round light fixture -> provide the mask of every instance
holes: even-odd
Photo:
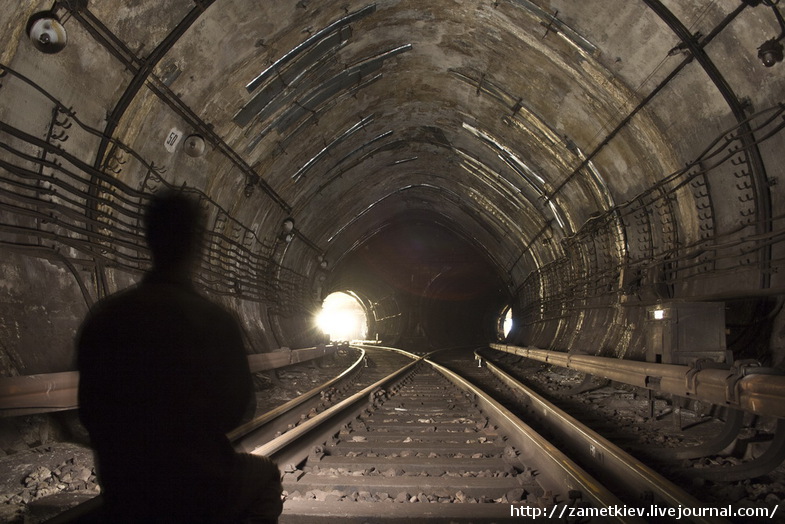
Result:
[[[776,39],[770,39],[762,44],[758,49],[758,57],[762,62],[765,67],[771,67],[783,60],[783,45]]]
[[[34,47],[43,53],[52,54],[59,52],[66,46],[67,40],[67,35],[64,27],[60,22],[58,17],[51,11],[43,11],[34,14],[28,19],[27,28],[27,34]]]
[[[184,149],[187,155],[193,157],[199,157],[203,155],[205,151],[205,142],[202,136],[194,134],[187,137],[184,143]]]

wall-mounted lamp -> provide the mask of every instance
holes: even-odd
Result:
[[[762,3],[772,8],[779,24],[781,31],[779,36],[768,40],[761,45],[758,49],[758,57],[766,68],[771,67],[777,63],[783,61],[783,46],[780,42],[785,36],[785,21],[777,5],[780,0],[762,0]],[[750,5],[758,5],[756,2]]]
[[[770,67],[783,60],[783,45],[776,39],[770,39],[762,44],[758,49],[758,57],[762,62],[765,67]]]
[[[671,308],[667,306],[660,304],[659,304],[646,308],[646,321],[663,321],[672,317]]]
[[[319,264],[319,268],[323,270],[327,269],[329,265],[327,261],[324,256],[320,254],[320,255],[317,256],[317,261]]]
[[[281,237],[284,241],[288,243],[292,241],[294,237],[294,218],[288,217],[284,219],[281,225]]]
[[[27,35],[35,48],[43,53],[52,54],[59,52],[66,46],[67,40],[67,35],[64,27],[61,23],[59,17],[52,11],[42,11],[32,15],[28,20],[26,28]]]
[[[195,134],[187,137],[184,143],[183,147],[187,155],[193,157],[199,157],[203,155],[205,151],[205,142],[202,136]]]

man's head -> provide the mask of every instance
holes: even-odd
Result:
[[[153,197],[148,205],[145,216],[145,231],[146,239],[152,253],[153,265],[158,269],[178,269],[185,270],[190,269],[197,259],[201,249],[201,242],[204,231],[204,217],[197,201],[182,192],[164,190]]]

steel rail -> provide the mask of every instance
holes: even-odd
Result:
[[[248,448],[252,449],[258,446],[261,440],[267,441],[270,439],[269,432],[279,430],[280,427],[270,428],[274,424],[279,427],[281,418],[290,413],[297,407],[312,399],[324,391],[334,386],[357,371],[366,358],[366,351],[360,347],[359,356],[353,363],[338,375],[303,394],[271,410],[236,428],[227,434],[230,441],[237,443],[237,447],[244,451]]]
[[[579,355],[528,347],[492,343],[488,346],[496,350],[602,377],[615,381],[661,392],[695,399],[760,415],[785,418],[785,375],[769,374],[766,368],[749,368],[753,373],[746,374],[745,368],[719,369],[713,368],[701,369],[690,366],[654,363],[588,355]]]
[[[511,515],[507,504],[446,504],[410,503],[389,505],[376,502],[357,500],[350,501],[311,500],[301,498],[296,495],[285,503],[282,521],[311,522],[328,523],[340,518],[349,518],[353,522],[368,521],[379,522],[445,522],[450,521],[467,522],[467,518],[477,522],[485,522],[505,520]],[[340,464],[342,458],[350,464],[357,464],[360,470],[374,464],[380,467],[385,464],[391,467],[401,459],[396,453],[386,456],[384,450],[376,459],[370,454],[364,457],[356,457],[351,454],[345,456],[339,453],[334,457],[322,457],[325,451],[322,445],[337,434],[339,440],[345,439],[345,430],[354,433],[346,423],[350,420],[357,422],[359,417],[370,414],[369,406],[377,406],[378,401],[384,402],[386,392],[390,392],[389,400],[398,399],[397,393],[407,392],[409,379],[417,380],[415,366],[424,366],[423,358],[409,353],[415,361],[372,385],[356,395],[357,405],[347,406],[347,410],[336,414],[336,420],[325,419],[330,428],[326,430],[316,420],[313,424],[317,437],[293,444],[300,448],[301,453],[294,460],[286,462],[285,471],[297,471],[296,466],[305,461],[304,469],[308,469],[308,464],[312,459],[325,468],[343,468],[334,462],[322,465],[322,460],[337,459]],[[302,480],[298,474],[296,481],[288,481],[284,475],[284,487],[296,491],[299,483],[332,486],[334,490],[348,493],[357,486],[361,491],[366,482],[355,482],[356,475],[342,475],[338,472],[338,478],[319,481],[321,475],[310,472]],[[383,480],[385,476],[374,476],[368,479],[368,489],[374,492],[401,489],[405,492],[416,489],[429,491],[430,481],[421,477],[396,475],[400,483],[393,479]],[[361,437],[361,442],[376,437],[382,437],[376,444],[384,448],[404,445],[395,442],[410,433],[381,432],[378,436],[370,429],[367,437]],[[470,478],[463,484],[459,478],[443,479],[436,491],[454,489],[445,485],[445,480],[449,486],[467,484],[466,489],[471,490],[473,485],[481,484]],[[415,469],[424,467],[423,472],[427,471],[429,467],[439,469],[441,465],[428,465],[428,461],[440,459],[409,458],[409,463],[416,464]],[[491,489],[499,489],[499,484],[504,484],[506,479],[494,479]],[[305,447],[312,445],[306,461]],[[466,466],[466,459],[455,458],[459,463]],[[513,479],[509,479],[514,490],[518,485]],[[350,438],[347,443],[351,447],[354,440]],[[496,462],[507,463],[502,459],[497,457]],[[412,436],[417,437],[419,433],[415,429]],[[429,487],[419,485],[425,480]],[[462,432],[448,434],[464,436]],[[274,459],[281,460],[280,455],[274,455]],[[361,428],[359,434],[367,435]],[[346,466],[353,470],[355,466]],[[464,402],[471,402],[464,398]]]
[[[77,398],[79,375],[78,371],[50,373],[10,377],[0,377],[0,416],[17,416],[75,409],[79,408]],[[319,346],[312,348],[280,351],[260,354],[248,355],[249,365],[253,372],[275,369],[321,357],[333,353],[337,350],[337,346]]]
[[[308,456],[313,449],[337,433],[347,420],[360,414],[382,389],[392,386],[392,390],[419,365],[429,365],[462,390],[473,397],[478,407],[506,432],[510,442],[519,450],[526,466],[534,468],[537,473],[536,480],[545,490],[552,490],[556,500],[572,500],[579,489],[581,501],[590,503],[596,508],[623,506],[623,502],[550,443],[506,409],[464,378],[424,357],[392,348],[382,348],[407,355],[412,361],[323,412],[265,444],[254,448],[251,453],[270,456],[287,470],[292,470]],[[474,516],[478,510],[488,515],[489,508],[481,503],[469,507],[453,504],[448,508],[440,504],[438,508],[430,504],[408,504],[395,507],[395,518],[401,517],[444,516],[444,510],[459,517]],[[317,514],[330,504],[297,501],[296,508],[307,512],[309,507]],[[352,507],[372,515],[379,515],[378,503],[363,503],[357,502]],[[619,516],[603,522],[637,523],[645,521],[629,516]],[[99,496],[79,506],[83,512],[102,504]],[[78,515],[72,509],[49,522],[71,522],[67,516]],[[690,508],[701,505],[688,498],[678,498],[679,503]],[[356,366],[364,360],[364,355],[351,366]],[[668,485],[667,481],[657,479],[659,485]],[[698,522],[722,522],[717,520],[698,520]],[[644,468],[639,474],[645,476],[649,474]],[[351,371],[346,369],[337,379]],[[268,421],[277,418],[270,414]]]
[[[614,494],[579,466],[558,448],[517,417],[509,410],[466,379],[445,367],[430,360],[425,360],[458,387],[475,396],[480,407],[494,423],[498,423],[507,433],[509,439],[521,453],[522,463],[538,471],[537,482],[545,488],[564,496],[563,500],[569,500],[569,492],[579,489],[583,501],[590,500],[594,507],[604,508],[625,506],[623,502]],[[606,522],[641,523],[646,521],[631,516],[619,517],[608,516]]]
[[[537,470],[537,482],[557,495],[563,501],[570,500],[570,494],[579,489],[583,501],[589,500],[597,507],[623,506],[623,502],[550,443],[502,406],[465,379],[424,357],[412,355],[416,360],[372,384],[339,403],[280,436],[254,449],[250,453],[269,456],[280,465],[284,471],[294,471],[298,465],[306,459],[311,452],[338,432],[347,422],[360,414],[367,407],[369,399],[379,390],[391,386],[413,371],[418,364],[425,362],[443,375],[460,389],[476,397],[479,407],[506,431],[521,453],[525,464]],[[642,520],[627,517],[619,518],[619,522],[643,522]]]
[[[293,429],[270,441],[251,450],[252,454],[269,456],[285,468],[295,465],[305,459],[310,452],[312,447],[320,444],[339,431],[345,420],[359,414],[366,406],[368,397],[375,391],[388,385],[409,371],[424,358],[410,353],[413,361],[338,403]]]
[[[548,430],[566,441],[571,453],[580,455],[581,459],[600,468],[614,479],[616,483],[635,498],[642,500],[647,492],[654,496],[654,502],[674,508],[682,507],[695,508],[702,507],[702,503],[629,454],[547,400],[488,360],[484,360],[485,367],[501,381],[526,399],[527,407],[548,425]],[[685,517],[689,521],[703,523],[726,523],[726,519],[706,517]],[[475,357],[482,360],[483,356],[476,352]]]

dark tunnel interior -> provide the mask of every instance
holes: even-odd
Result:
[[[488,258],[479,248],[434,218],[423,215],[418,218],[408,217],[390,224],[361,244],[338,263],[325,285],[326,290],[347,290],[364,297],[372,297],[369,309],[375,311],[376,303],[392,302],[398,306],[398,316],[370,315],[371,335],[412,350],[423,351],[449,347],[477,345],[496,336],[495,327],[502,307],[510,301],[503,280]]]
[[[155,2],[30,1],[4,9],[0,21],[8,45],[0,53],[0,334],[0,369],[8,376],[73,371],[73,336],[94,303],[135,283],[150,265],[139,222],[149,196],[164,188],[179,188],[199,199],[208,217],[207,249],[197,280],[199,289],[235,313],[243,325],[250,354],[312,346],[323,341],[312,321],[323,300],[333,291],[352,291],[368,310],[369,336],[385,344],[429,348],[497,342],[501,310],[511,306],[514,327],[506,343],[645,361],[652,308],[714,306],[718,312],[705,329],[725,334],[715,349],[775,366],[785,365],[785,317],[783,313],[783,122],[785,82],[777,55],[781,13],[777,2],[737,1],[492,0],[479,2],[269,2],[251,9],[241,0],[174,0],[164,10]],[[68,42],[55,49],[39,49],[25,33],[28,21],[46,11],[60,20]]]
[[[689,403],[697,416],[747,425],[736,433],[785,434],[785,65],[785,2],[776,0],[171,0],[5,0],[0,15],[0,369],[0,449],[35,450],[78,408],[75,338],[85,318],[101,301],[139,283],[152,267],[143,227],[144,209],[159,191],[178,190],[197,200],[207,219],[203,258],[193,277],[194,288],[238,320],[248,361],[292,363],[292,355],[339,352],[315,320],[329,296],[343,291],[363,306],[368,346],[426,352],[447,347],[467,356],[471,347],[525,361],[548,381],[555,367],[585,382],[621,382],[610,394],[624,406],[647,402],[651,419],[657,394],[667,396],[671,415]],[[256,376],[258,386],[275,393],[282,382]],[[501,330],[507,312],[512,331]]]

